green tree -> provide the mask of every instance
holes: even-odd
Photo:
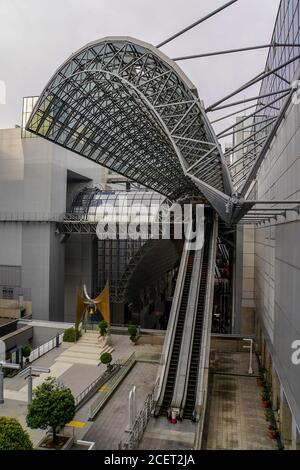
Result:
[[[29,436],[27,432],[23,429],[21,425],[15,418],[5,417],[0,417],[0,450],[32,450],[33,446]]]
[[[98,326],[100,335],[103,336],[105,336],[107,334],[108,330],[108,322],[104,320],[103,320],[99,322]]]
[[[105,352],[101,354],[100,359],[101,363],[107,365],[107,369],[110,370],[111,370],[112,355],[110,353],[106,352]]]
[[[57,441],[56,431],[58,426],[63,427],[64,425],[72,420],[75,414],[75,401],[70,389],[61,384],[57,383],[55,378],[49,376],[45,381],[34,390],[34,398],[32,402],[28,407],[28,413],[26,419],[28,426],[33,429],[46,429],[48,426],[52,428],[53,442]]]
[[[131,341],[134,342],[136,341],[137,337],[137,333],[138,331],[136,326],[134,325],[129,325],[128,327],[128,331],[130,338]]]

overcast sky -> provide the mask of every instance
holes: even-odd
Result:
[[[0,128],[13,127],[21,122],[21,105],[23,96],[39,95],[47,81],[59,65],[72,53],[87,43],[103,36],[116,35],[129,35],[156,45],[163,40],[215,9],[224,4],[228,0],[37,0],[0,0],[0,79],[6,83],[6,105],[0,105]],[[224,11],[163,47],[161,50],[171,57],[206,52],[216,50],[266,44],[270,41],[280,0],[240,0]],[[198,89],[200,96],[207,106],[263,70],[266,61],[267,49],[263,50],[209,58],[184,61],[178,63]],[[239,98],[255,95],[259,88],[253,87],[241,94]],[[208,116],[214,120],[217,116],[213,113]]]

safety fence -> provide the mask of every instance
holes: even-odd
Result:
[[[75,401],[76,411],[82,407],[96,392],[99,388],[105,384],[112,376],[116,374],[121,367],[120,363],[118,361],[113,364],[110,370],[106,370],[101,376],[96,379],[90,384],[79,394],[75,397]]]
[[[106,382],[104,389],[90,406],[89,416],[89,420],[94,420],[98,413],[104,406],[111,396],[134,365],[136,361],[134,352],[127,360],[124,364],[122,364],[118,371],[113,376],[110,380]]]
[[[147,397],[142,408],[137,417],[131,430],[128,431],[128,439],[124,441],[120,441],[118,446],[119,450],[132,450],[137,449],[140,442],[143,436],[145,430],[150,419],[153,414],[155,406],[155,399],[159,383],[158,381],[157,381],[151,393]]]
[[[63,333],[57,335],[47,342],[42,345],[31,351],[31,353],[29,357],[29,361],[32,362],[36,360],[48,352],[61,344],[63,340]]]

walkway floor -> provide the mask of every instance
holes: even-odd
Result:
[[[248,376],[249,353],[218,353],[215,372],[212,377],[210,388],[209,399],[204,433],[203,448],[209,450],[273,450],[277,449],[276,441],[271,440],[267,435],[267,423],[265,419],[265,411],[261,406],[261,388],[257,386],[256,379],[258,371],[256,359],[254,357],[254,376]]]
[[[189,420],[178,421],[175,425],[170,423],[166,417],[161,417],[157,418],[151,418],[141,441],[138,449],[151,450],[189,450],[193,448],[197,426],[196,424]]]
[[[92,423],[86,423],[89,428],[87,432],[78,438],[95,442],[97,451],[101,449],[113,450],[118,449],[119,442],[127,439],[128,435],[125,431],[128,424],[128,397],[131,389],[136,385],[137,414],[141,410],[147,396],[153,389],[155,382],[158,368],[158,364],[137,362],[121,384],[109,400],[103,409],[97,416],[96,420]],[[88,415],[86,408],[89,406],[89,403],[78,412],[75,419],[79,421]]]
[[[104,347],[95,331],[94,335],[87,334],[75,345],[71,343],[64,343],[58,348],[54,349],[32,363],[37,366],[50,368],[50,374],[43,374],[33,380],[33,387],[35,387],[45,379],[49,375],[59,378],[60,382],[71,388],[74,396],[76,396],[81,392],[92,382],[104,373],[106,366],[100,364],[98,367],[100,351]],[[5,403],[0,405],[0,416],[16,417],[22,425],[26,428],[27,401],[27,385],[25,381],[22,377],[17,376],[10,378],[8,377],[4,379],[4,391]],[[112,335],[113,360],[125,361],[134,352],[152,354],[156,354],[161,352],[161,346],[144,344],[133,346],[127,335]],[[44,431],[27,429],[35,445],[39,441],[44,434]],[[155,377],[149,376],[149,387],[152,388],[155,382]],[[87,415],[81,419],[87,422]],[[86,432],[88,426],[82,431]],[[154,365],[156,371],[158,366]],[[90,342],[90,346],[86,343]]]

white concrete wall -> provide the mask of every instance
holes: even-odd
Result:
[[[289,212],[286,219],[280,218],[272,223],[256,229],[255,258],[255,277],[256,307],[259,314],[273,362],[281,382],[290,407],[299,428],[300,425],[300,366],[293,365],[291,359],[292,350],[291,345],[293,341],[300,338],[300,252],[299,248],[300,234],[300,219],[298,214]],[[300,200],[300,105],[291,104],[266,156],[258,175],[258,199],[265,200]]]
[[[243,229],[243,275],[242,298],[242,308],[244,307],[255,308],[254,295],[254,249],[255,231],[253,226],[244,226]]]
[[[0,265],[13,266],[21,266],[22,254],[21,244],[22,238],[22,224],[15,224],[0,223]]]
[[[26,219],[47,218],[54,215],[62,214],[66,211],[67,193],[67,171],[69,170],[97,184],[105,184],[107,171],[102,168],[97,164],[47,141],[40,138],[29,138],[21,139],[21,129],[15,129],[0,130],[0,218],[21,217],[25,214]],[[0,223],[0,272],[8,266],[17,266],[21,267],[22,288],[31,289],[31,295],[33,303],[33,317],[39,319],[63,320],[64,310],[64,278],[65,246],[60,244],[60,238],[55,233],[55,225],[48,223],[41,224],[11,223]]]

